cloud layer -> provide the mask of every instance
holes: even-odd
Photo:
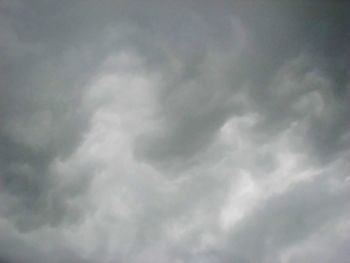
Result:
[[[349,256],[350,206],[350,181],[349,177],[350,139],[349,19],[346,11],[350,6],[344,2],[331,1],[322,3],[291,1],[270,2],[248,1],[164,1],[153,0],[141,1],[5,1],[0,4],[0,262],[85,262],[169,262],[204,263],[301,262],[347,262]]]

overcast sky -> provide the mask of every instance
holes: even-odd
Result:
[[[350,4],[338,1],[144,0],[0,0],[0,263],[312,263],[349,263],[350,257]]]

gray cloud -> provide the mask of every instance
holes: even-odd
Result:
[[[348,170],[350,134],[349,34],[348,3],[338,1],[317,3],[293,1],[268,2],[196,1],[40,1],[1,1],[0,10],[0,262],[296,262],[346,262],[348,237],[341,232],[349,229],[349,185]]]

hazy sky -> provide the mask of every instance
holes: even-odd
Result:
[[[349,263],[350,257],[350,3],[336,1],[144,0],[0,0],[0,263],[312,263]]]

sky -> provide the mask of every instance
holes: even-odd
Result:
[[[348,263],[350,256],[350,20],[348,13],[350,4],[345,1],[327,1],[137,0],[0,0],[0,263],[295,263]]]

